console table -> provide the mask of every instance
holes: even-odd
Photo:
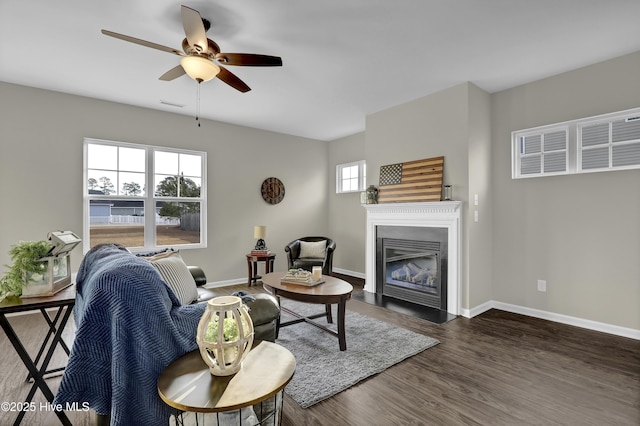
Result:
[[[9,297],[0,302],[0,324],[15,350],[28,370],[27,380],[33,379],[33,385],[25,400],[25,406],[29,406],[38,387],[44,395],[49,403],[53,403],[54,395],[45,380],[45,375],[63,371],[64,367],[48,370],[49,363],[57,346],[60,345],[68,355],[69,349],[62,339],[62,333],[71,315],[76,295],[76,287],[73,285],[52,296],[28,298]],[[39,310],[47,322],[49,329],[35,358],[31,358],[6,317],[7,314],[22,312],[36,311]],[[54,411],[63,425],[72,425],[64,411]],[[21,410],[13,425],[20,424],[26,412]],[[57,308],[55,315],[52,319],[46,309]],[[38,366],[44,353],[44,357],[40,366]]]
[[[202,359],[199,350],[192,351],[175,360],[165,368],[158,378],[158,392],[163,401],[176,410],[176,424],[180,412],[187,411],[199,413],[217,413],[218,425],[224,415],[228,421],[230,416],[237,416],[236,424],[240,424],[239,417],[245,415],[245,409],[253,412],[251,407],[265,402],[275,396],[276,400],[272,412],[260,413],[260,409],[255,413],[259,418],[259,425],[280,425],[282,418],[282,391],[292,378],[295,371],[296,361],[291,352],[282,346],[263,340],[251,350],[243,362],[240,371],[231,376],[215,376],[210,373],[209,368]]]

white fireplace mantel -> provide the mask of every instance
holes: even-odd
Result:
[[[448,230],[447,311],[452,314],[459,315],[461,310],[461,218],[462,201],[444,201],[442,202],[390,203],[386,204],[366,204],[362,206],[367,210],[366,230],[366,273],[364,290],[372,293],[376,292],[376,226],[405,226],[446,228]]]

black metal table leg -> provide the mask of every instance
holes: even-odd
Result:
[[[51,337],[55,335],[56,329],[56,325],[58,324],[60,317],[62,313],[62,309],[58,309],[53,320],[51,318],[44,307],[39,310],[42,314],[49,327],[47,334],[34,360],[34,364],[37,366],[40,361],[40,359],[46,348],[48,344]],[[68,356],[70,351],[64,340],[60,340],[59,343]],[[62,368],[58,368],[44,372],[44,375],[49,374],[65,371],[63,366]],[[25,381],[30,381],[32,377],[30,373],[26,377]]]
[[[29,355],[27,351],[11,326],[4,313],[0,314],[0,324],[5,333],[24,364],[28,370],[30,376],[33,380],[33,385],[25,401],[27,404],[31,402],[36,391],[39,388],[49,403],[53,403],[54,395],[44,379],[44,374],[55,350],[55,348],[61,340],[63,330],[70,316],[72,310],[70,306],[66,306],[66,310],[63,315],[60,323],[53,337],[51,344],[40,369],[36,365]],[[71,426],[72,424],[64,412],[65,411],[55,411],[62,424]],[[13,425],[19,425],[25,415],[25,411],[21,411],[15,421]],[[58,308],[61,311],[65,309],[65,305]]]

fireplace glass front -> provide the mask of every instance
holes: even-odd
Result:
[[[438,294],[438,287],[437,283],[439,256],[439,252],[421,247],[411,247],[415,242],[401,241],[397,245],[396,240],[387,240],[385,246],[385,251],[384,258],[387,284],[413,289],[434,294]]]
[[[383,295],[439,309],[446,309],[446,235],[438,228],[404,228],[378,227],[378,284],[375,291]]]

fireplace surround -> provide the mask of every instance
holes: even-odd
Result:
[[[431,306],[441,302],[440,309],[459,316],[461,309],[461,210],[462,202],[458,201],[437,202],[372,204],[362,205],[367,211],[366,261],[365,292],[381,294],[382,281],[387,281],[384,277],[384,253],[376,249],[382,237],[389,236],[391,262],[402,257],[418,256],[420,261],[408,266],[394,266],[395,276],[406,283],[410,293],[413,287],[419,287],[427,301],[422,305]],[[398,241],[426,240],[432,244],[405,247],[397,249]],[[437,294],[435,283],[444,278],[446,282],[446,287],[441,294]],[[404,293],[399,296],[393,294],[403,284],[396,282],[391,292],[391,296],[406,300]],[[426,238],[416,234],[424,234],[428,235],[446,235],[446,238]],[[434,241],[444,239],[445,243],[437,247],[433,245]],[[409,236],[404,238],[396,238],[404,233]]]

